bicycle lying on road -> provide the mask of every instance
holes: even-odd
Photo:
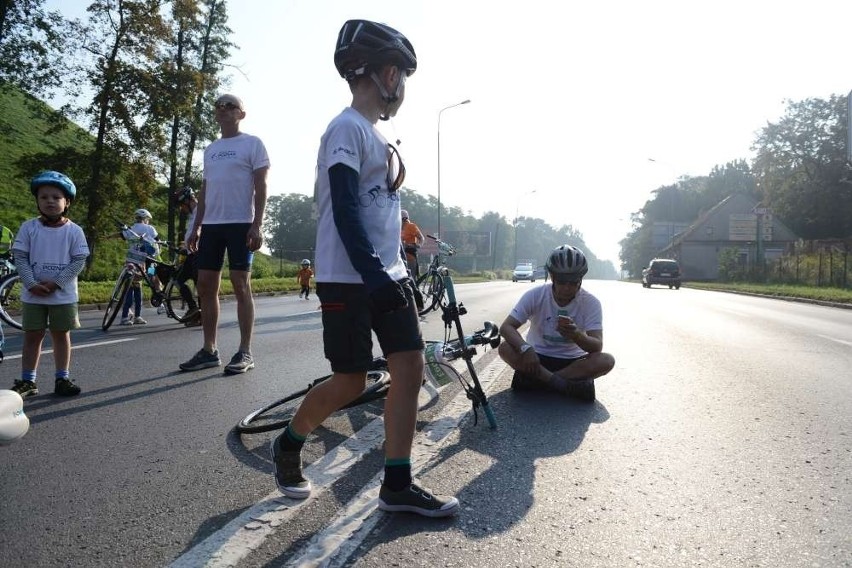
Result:
[[[0,254],[0,319],[9,325],[21,331],[22,327],[20,320],[21,298],[23,287],[15,266],[12,261],[12,252]]]
[[[444,341],[428,341],[425,352],[426,368],[424,383],[441,386],[448,384],[455,375],[471,403],[474,416],[474,424],[478,424],[478,409],[482,409],[491,428],[496,428],[497,424],[495,416],[480,382],[473,364],[473,358],[479,345],[497,348],[501,341],[497,326],[492,322],[485,321],[483,328],[470,335],[464,335],[460,317],[466,313],[464,306],[456,301],[454,285],[450,275],[446,274],[442,280],[447,298],[446,304],[441,304],[442,318],[445,324]],[[314,380],[305,388],[290,394],[245,416],[235,427],[236,432],[245,434],[264,432],[283,428],[287,426],[304,398],[311,389],[333,376],[327,375]],[[350,408],[383,398],[387,395],[392,379],[385,359],[380,357],[373,360],[373,369],[367,373],[367,387],[356,399],[341,409]],[[469,379],[465,378],[449,363],[460,358],[465,360]]]
[[[142,244],[143,237],[129,228],[126,224],[117,221],[116,224],[124,235],[131,235],[130,239],[133,244],[128,250],[124,266],[117,279],[106,308],[102,323],[102,330],[107,331],[114,321],[123,304],[130,287],[135,283],[145,282],[153,292],[157,290],[153,278],[155,274],[161,283],[167,282],[160,294],[168,316],[181,323],[185,323],[196,317],[198,308],[198,298],[194,283],[185,272],[186,251],[172,245],[165,241],[157,241],[158,245],[167,247],[176,259],[171,263],[165,262],[146,253]],[[150,273],[145,267],[148,262],[154,270]]]
[[[444,305],[446,288],[445,281],[449,273],[448,269],[445,264],[447,258],[455,254],[455,247],[431,235],[426,236],[435,241],[439,251],[433,258],[425,272],[417,278],[415,283],[423,298],[423,308],[418,310],[418,314],[422,316]]]

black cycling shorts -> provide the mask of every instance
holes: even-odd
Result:
[[[320,300],[322,313],[324,352],[334,372],[347,373],[366,372],[372,368],[373,354],[372,332],[375,333],[384,356],[399,352],[425,349],[411,287],[403,285],[409,304],[408,308],[388,313],[379,313],[373,309],[364,284],[350,284],[318,282],[316,286],[316,292]]]
[[[568,358],[559,358],[537,354],[541,365],[549,371],[554,372],[564,369],[573,363],[580,360],[586,359],[589,355],[585,355],[580,357],[567,359]]]
[[[202,224],[201,232],[198,244],[197,261],[197,269],[206,270],[221,271],[224,263],[224,256],[227,249],[229,269],[237,271],[250,271],[254,253],[249,250],[246,239],[251,223],[230,223],[226,224]]]

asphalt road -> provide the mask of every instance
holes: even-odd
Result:
[[[200,347],[200,330],[183,328],[149,310],[150,326],[99,330],[100,313],[84,313],[86,329],[76,332],[72,372],[83,388],[82,396],[62,400],[48,394],[53,365],[48,353],[41,365],[43,393],[25,402],[32,430],[15,445],[0,447],[0,565],[9,566],[495,566],[852,566],[852,311],[696,290],[643,289],[637,284],[587,281],[604,303],[606,350],[616,355],[616,369],[597,383],[598,400],[590,405],[535,393],[513,394],[508,373],[490,351],[476,362],[500,423],[496,431],[472,422],[469,404],[450,386],[421,412],[414,461],[425,486],[459,496],[463,509],[458,519],[436,520],[374,511],[375,488],[381,471],[381,403],[337,415],[311,436],[306,453],[307,472],[317,486],[316,496],[301,504],[279,496],[270,473],[268,434],[236,436],[231,427],[247,412],[325,372],[317,304],[288,296],[259,299],[254,351],[259,367],[243,377],[222,377],[221,368],[181,374],[176,366]],[[464,319],[469,331],[487,319],[500,321],[528,282],[460,285],[459,294],[470,310]],[[7,329],[7,361],[0,366],[0,385],[10,385],[19,372],[19,334]],[[220,344],[226,360],[237,347],[234,303],[224,303]],[[434,314],[424,322],[424,336],[435,340],[443,331]]]

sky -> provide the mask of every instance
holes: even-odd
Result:
[[[496,210],[510,222],[516,215],[541,218],[556,228],[569,224],[581,232],[594,255],[619,265],[619,242],[631,229],[630,216],[644,205],[655,189],[685,176],[707,175],[715,165],[754,157],[751,147],[760,128],[784,115],[786,102],[848,93],[852,89],[850,28],[852,3],[847,0],[716,0],[712,2],[609,0],[590,2],[533,0],[495,3],[436,0],[243,0],[229,2],[229,22],[236,47],[229,62],[230,91],[244,99],[247,113],[241,130],[260,136],[270,153],[269,194],[312,193],[318,142],[329,121],[351,101],[348,88],[333,66],[333,49],[342,22],[356,18],[385,22],[404,33],[413,44],[418,58],[418,71],[407,81],[405,101],[396,118],[378,126],[390,141],[398,140],[407,171],[405,186],[415,193],[437,195],[440,138],[440,195],[442,203],[477,215]],[[74,17],[89,3],[81,0],[49,0],[46,4]],[[440,111],[467,99],[470,103]]]

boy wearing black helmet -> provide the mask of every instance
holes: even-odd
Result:
[[[456,514],[459,502],[453,497],[438,497],[412,482],[410,456],[417,415],[417,398],[424,372],[423,343],[413,299],[413,289],[400,249],[400,208],[398,190],[405,174],[398,154],[375,127],[377,122],[395,116],[404,99],[406,78],[416,70],[417,62],[413,46],[403,35],[389,26],[363,20],[346,21],[339,34],[333,61],[339,73],[349,83],[353,103],[332,120],[322,138],[319,152],[315,196],[318,213],[316,290],[321,302],[325,354],[334,373],[331,379],[311,389],[286,430],[271,445],[277,485],[287,497],[308,498],[311,490],[310,482],[302,476],[300,453],[306,437],[332,412],[351,401],[362,392],[373,359],[371,334],[375,332],[393,377],[385,408],[385,475],[379,496],[379,509],[390,511],[408,511],[431,517],[442,517]]]
[[[76,187],[70,179],[60,172],[43,171],[30,181],[30,189],[36,200],[40,217],[22,223],[12,246],[16,266],[24,289],[22,293],[22,324],[24,332],[21,379],[15,381],[12,389],[23,397],[37,395],[36,376],[45,330],[50,329],[54,352],[55,370],[55,395],[72,396],[79,394],[80,388],[69,377],[71,350],[70,330],[79,328],[77,277],[84,267],[90,252],[82,229],[67,217],[68,210],[76,195]]]
[[[499,347],[499,356],[516,371],[511,386],[516,390],[552,390],[590,402],[595,400],[594,379],[606,374],[615,366],[614,356],[603,352],[602,311],[600,301],[589,292],[581,288],[583,276],[589,271],[584,253],[579,248],[569,245],[562,245],[552,251],[546,264],[552,283],[534,287],[525,292],[500,327],[500,332],[505,340]],[[525,341],[518,329],[529,320],[531,324]]]

